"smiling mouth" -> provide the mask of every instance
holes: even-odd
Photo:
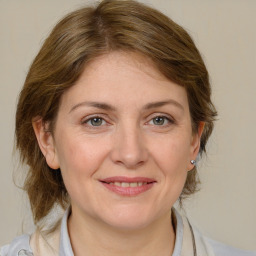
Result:
[[[122,196],[135,196],[143,193],[151,189],[156,182],[155,180],[149,178],[139,177],[132,178],[124,177],[110,177],[112,178],[107,178],[99,181],[104,185],[105,189],[106,188],[112,192]]]
[[[144,182],[130,182],[132,183],[124,182],[109,182],[111,183],[107,183],[107,184],[120,187],[139,187],[149,184],[154,182],[148,182],[150,183]]]

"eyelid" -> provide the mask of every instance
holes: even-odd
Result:
[[[110,123],[106,120],[106,118],[107,120],[106,115],[102,114],[91,114],[93,115],[89,115],[81,119],[81,124],[85,124],[94,118],[99,118],[106,122],[106,123]]]
[[[160,113],[155,113],[153,114],[148,116],[149,121],[147,121],[147,123],[151,121],[153,119],[157,117],[161,117],[165,118],[171,123],[175,123],[176,121],[170,114]]]
[[[100,113],[96,113],[98,114],[92,114],[82,118],[81,120],[81,124],[85,124],[91,120],[91,119],[95,118],[99,118],[106,122],[106,125],[111,124],[108,117],[107,118],[106,114]],[[158,117],[166,118],[168,120],[169,124],[175,124],[176,122],[176,121],[170,114],[162,113],[155,113],[150,115],[145,119],[149,120],[145,123],[147,124],[155,118]],[[98,127],[104,126],[104,125],[102,125]]]
[[[153,118],[148,122],[150,125],[161,127],[165,127],[170,125],[173,124],[173,121],[170,119],[164,116],[157,116]],[[158,124],[160,125],[155,124],[153,120],[158,117],[159,117],[160,117],[164,119],[164,124]],[[153,124],[150,123],[153,122]]]

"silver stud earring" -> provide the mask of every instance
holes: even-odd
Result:
[[[189,161],[192,163],[190,164],[196,165],[196,161],[194,160]]]

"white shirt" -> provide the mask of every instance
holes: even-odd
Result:
[[[33,250],[35,255],[44,256],[54,256],[58,255],[65,256],[74,256],[69,236],[68,234],[67,221],[69,214],[69,210],[67,210],[62,219],[61,224],[58,229],[46,237],[36,231],[32,236],[25,235],[15,238],[10,245],[6,245],[0,249],[0,256],[33,256]],[[191,226],[186,217],[182,217],[177,210],[173,209],[173,212],[175,220],[176,237],[174,250],[172,256],[256,256],[256,252],[243,251],[220,243],[204,237],[197,229]]]

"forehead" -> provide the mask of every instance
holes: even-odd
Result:
[[[97,74],[97,77],[100,73],[100,78],[108,80],[112,78],[116,80],[117,83],[117,79],[121,79],[123,81],[130,78],[129,75],[132,73],[133,76],[144,77],[144,78],[162,81],[166,81],[168,80],[160,71],[152,60],[148,57],[139,53],[134,52],[122,51],[114,51],[107,54],[102,55],[98,57],[93,60],[85,67],[84,71],[80,77],[76,84],[78,84],[87,77]]]
[[[155,64],[147,57],[136,53],[120,52],[113,52],[101,56],[88,63],[75,85],[65,92],[62,98],[62,102],[66,105],[71,105],[80,101],[88,100],[95,101],[111,102],[111,104],[135,105],[146,104],[153,102],[167,100],[171,98],[175,99],[183,105],[187,105],[187,95],[185,89],[166,78],[157,68]]]

